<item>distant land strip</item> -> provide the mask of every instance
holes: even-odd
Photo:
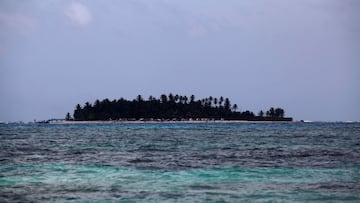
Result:
[[[261,109],[256,115],[252,112],[248,110],[242,112],[237,111],[238,107],[237,103],[232,105],[230,99],[222,97],[217,98],[212,96],[201,99],[195,99],[194,94],[189,97],[171,93],[167,95],[163,94],[158,98],[151,96],[147,99],[144,99],[140,94],[134,100],[127,100],[123,98],[112,100],[111,102],[109,99],[97,100],[92,104],[90,102],[86,102],[83,106],[77,104],[73,113],[74,114],[67,113],[65,119],[67,121],[222,121],[283,121],[289,122],[294,120],[290,117],[285,117],[285,111],[279,107],[276,108],[272,107],[265,112]]]

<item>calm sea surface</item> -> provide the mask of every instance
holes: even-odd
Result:
[[[147,123],[143,124],[133,123],[119,124],[20,125],[0,125],[0,202],[186,202],[272,202],[360,202],[360,123],[275,123],[261,124],[239,123],[208,123],[196,124],[174,123]]]

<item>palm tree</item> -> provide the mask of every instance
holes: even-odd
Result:
[[[276,108],[274,112],[274,116],[279,118],[283,118],[284,116],[284,110],[280,108]]]
[[[164,94],[163,94],[159,97],[161,97],[161,103],[166,103],[167,101],[167,96]]]
[[[230,105],[230,101],[227,97],[225,100],[224,107],[226,110],[230,110],[231,104]]]
[[[209,101],[209,99],[207,98],[205,98],[204,104],[206,107],[210,106]]]
[[[273,107],[271,107],[267,113],[268,116],[273,117],[275,116],[275,111]]]
[[[204,107],[206,105],[206,101],[207,100],[203,99],[202,98],[201,103]]]
[[[213,97],[211,95],[209,98],[209,106],[212,106]]]
[[[172,103],[176,101],[175,100],[173,94],[170,93],[168,97],[169,97],[169,101]]]
[[[154,101],[155,99],[151,94],[148,99],[150,102]]]
[[[75,120],[84,120],[83,110],[81,106],[79,105],[81,104],[77,104],[75,110],[74,109],[74,113],[73,115]]]
[[[232,108],[235,113],[238,108],[237,104],[234,104]]]
[[[216,108],[217,106],[218,100],[215,96],[214,100],[214,104]]]
[[[195,99],[195,97],[196,96],[192,95],[190,97],[190,103],[194,103]]]
[[[260,112],[258,114],[259,117],[263,117],[264,115],[264,113],[261,109]]]
[[[142,96],[140,95],[138,95],[136,99],[137,102],[142,102],[143,100]]]
[[[66,115],[65,120],[68,121],[72,120],[70,113],[68,112]]]
[[[221,108],[222,105],[222,101],[223,103],[224,99],[222,96],[219,98],[219,105]]]
[[[270,117],[270,111],[266,111],[266,117]]]
[[[183,97],[184,103],[185,104],[187,104],[188,98],[189,97],[185,96]]]

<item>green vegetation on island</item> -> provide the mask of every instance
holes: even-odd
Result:
[[[170,94],[168,95],[163,94],[158,98],[151,96],[146,100],[139,94],[134,100],[127,100],[123,98],[111,101],[109,99],[97,100],[93,104],[86,102],[82,107],[79,103],[75,109],[72,117],[70,113],[67,113],[66,120],[85,121],[126,120],[124,121],[141,120],[145,121],[158,120],[173,120],[177,121],[184,120],[233,120],[256,121],[292,121],[291,117],[285,117],[285,111],[281,108],[271,108],[265,112],[261,110],[257,115],[250,111],[237,111],[239,105],[235,104],[231,105],[230,99],[222,97],[217,98],[210,96],[211,97],[196,100],[194,95],[189,96],[191,97]]]

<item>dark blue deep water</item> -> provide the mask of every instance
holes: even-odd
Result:
[[[0,125],[0,202],[325,202],[360,202],[360,123],[295,123],[122,123],[94,124]]]

